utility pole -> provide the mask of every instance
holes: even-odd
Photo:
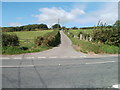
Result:
[[[58,19],[58,25],[59,23],[59,17]]]
[[[58,19],[58,30],[59,28],[59,17]]]

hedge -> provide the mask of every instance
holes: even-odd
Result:
[[[17,35],[14,34],[14,35],[7,34],[3,33],[2,36],[2,46],[19,46],[19,37],[18,39]]]
[[[56,30],[55,30],[51,32],[46,34],[46,35],[43,36],[45,37],[38,36],[35,40],[35,45],[38,46],[56,46],[60,44],[60,32]]]

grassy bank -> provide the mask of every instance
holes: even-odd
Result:
[[[72,37],[68,34],[66,32],[66,34],[71,40],[75,49],[78,51],[80,51],[84,53],[93,53],[98,54],[99,53],[103,54],[106,53],[111,54],[115,54],[120,53],[119,50],[120,52],[120,48],[116,46],[114,46],[110,45],[112,46],[100,43],[95,43],[83,40],[80,40],[76,38]],[[74,30],[72,31],[72,29],[70,32],[76,32]]]
[[[38,52],[50,49],[51,48],[53,47],[46,47],[48,46],[45,47],[41,47],[41,46],[34,48],[36,47],[29,48],[25,47],[23,48],[27,48],[27,50],[21,49],[24,47],[19,46],[21,47],[13,46],[11,47],[2,47],[2,54],[7,55],[20,54],[25,53],[29,53]]]
[[[53,47],[51,46],[36,46],[35,43],[35,39],[39,36],[43,37],[47,35],[49,36],[49,34],[51,34],[53,30],[47,30],[45,31],[31,31],[17,32],[6,32],[4,33],[11,34],[16,34],[18,36],[20,44],[19,46],[3,46],[2,49],[2,54],[9,54],[7,55],[18,54],[27,53],[38,52],[50,49]]]

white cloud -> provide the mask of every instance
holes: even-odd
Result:
[[[12,27],[21,26],[23,25],[18,22],[13,22],[8,24],[10,25],[8,26],[14,26]]]
[[[40,14],[36,15],[32,15],[37,18],[39,24],[40,23],[45,23],[49,25],[47,26],[50,26],[58,22],[58,17],[60,20],[60,24],[76,23],[81,25],[85,25],[84,26],[88,24],[88,25],[91,24],[96,25],[100,19],[103,23],[112,24],[118,19],[118,3],[116,2],[113,2],[109,3],[103,3],[103,5],[99,6],[99,9],[93,11],[89,11],[89,7],[86,6],[88,5],[76,5],[73,10],[72,8],[71,11],[65,11],[64,9],[55,7],[49,8],[40,8],[39,10]],[[86,11],[83,10],[85,9]]]
[[[86,11],[86,13],[83,17],[76,20],[77,22],[83,24],[90,23],[94,23],[96,25],[100,19],[103,23],[112,24],[118,19],[118,3],[107,3],[109,4],[104,4],[101,8],[101,9],[87,13]]]
[[[41,12],[39,15],[33,15],[33,16],[38,18],[38,22],[41,23],[46,23],[50,25],[57,23],[59,17],[60,21],[61,25],[62,24],[70,22],[73,22],[73,20],[77,19],[77,15],[78,16],[86,13],[82,10],[78,8],[74,9],[73,9],[70,11],[69,12],[64,10],[61,8],[51,7],[53,8],[42,8],[38,10]]]

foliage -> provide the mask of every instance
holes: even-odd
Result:
[[[93,29],[95,27],[81,27],[83,28],[79,28],[82,29]]]
[[[103,44],[101,43],[89,42],[84,40],[80,40],[76,38],[71,37],[71,35],[66,33],[67,35],[71,40],[74,46],[75,45],[79,48],[74,48],[78,51],[80,51],[84,53],[92,53],[93,52],[97,54],[100,53],[110,53],[111,54],[120,53],[119,50],[120,52],[120,48],[116,46]]]
[[[116,46],[120,46],[120,35],[119,37],[120,31],[117,26],[113,25],[115,26],[112,26],[112,28],[107,28],[107,26],[102,24],[102,22],[99,26],[94,29],[92,35],[93,41],[102,43]]]
[[[45,24],[31,24],[33,25],[28,25],[16,27],[2,27],[2,31],[7,32],[21,31],[29,31],[42,30],[48,30],[48,26]]]
[[[60,28],[64,30],[68,29],[64,26],[62,27]]]
[[[119,26],[120,26],[120,20],[118,20],[113,24]]]
[[[39,46],[35,47],[34,40],[37,36],[42,36],[43,38],[45,34],[46,36],[46,34],[51,32],[54,30],[47,30],[45,31],[31,31],[17,32],[3,32],[3,34],[7,34],[12,35],[16,34],[18,36],[19,40],[19,46],[3,46],[2,50],[2,54],[15,54],[28,53],[37,52],[46,50],[52,48],[51,46]]]
[[[2,34],[2,46],[19,46],[19,40],[17,36],[18,35],[13,34],[15,35],[5,34],[6,33]]]
[[[56,24],[51,27],[54,29],[60,29],[61,28],[60,24]]]
[[[57,46],[60,42],[60,35],[59,31],[55,30],[55,31],[48,33],[43,37],[39,36],[36,38],[35,43],[36,46]]]
[[[120,35],[119,37],[120,32],[119,21],[116,21],[114,25],[109,25],[103,24],[103,23],[99,21],[98,25],[92,29],[91,30],[89,29],[72,30],[65,30],[66,34],[68,34],[68,35],[72,41],[74,45],[76,45],[78,47],[77,50],[79,47],[79,51],[81,51],[87,53],[91,52],[98,53],[111,53],[109,54],[116,53],[120,53],[119,50],[120,52],[120,47],[119,49],[120,43]],[[73,38],[74,35],[80,37],[80,34],[82,34],[82,39]],[[89,42],[84,40],[88,40],[88,39],[84,39],[84,38],[88,37],[86,38],[90,37],[89,39],[91,41],[90,38],[91,40],[92,38],[92,42]],[[69,35],[68,33],[69,31]]]
[[[70,28],[73,29],[78,29],[78,28],[74,26],[75,27]]]

